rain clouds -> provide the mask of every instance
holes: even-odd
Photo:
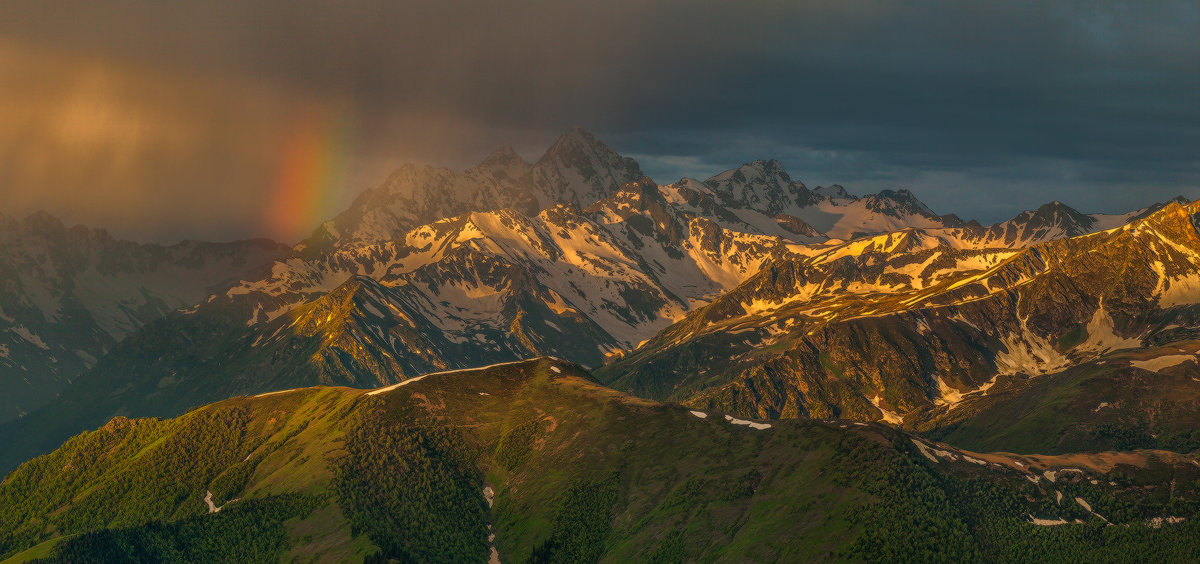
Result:
[[[21,215],[39,209],[143,239],[228,238],[263,235],[298,238],[303,233],[263,233],[262,220],[280,153],[300,117],[319,107],[350,121],[342,202],[381,179],[390,168],[408,160],[464,168],[504,143],[533,158],[562,131],[576,125],[590,129],[661,182],[709,174],[758,158],[776,158],[808,185],[842,183],[853,193],[907,186],[936,210],[993,222],[1055,198],[1088,212],[1125,210],[1177,195],[1200,198],[1200,10],[1194,2],[887,2],[881,1],[749,2],[284,2],[4,1],[0,38],[0,214]]]

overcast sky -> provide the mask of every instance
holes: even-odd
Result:
[[[855,194],[906,186],[938,212],[996,222],[1055,198],[1086,212],[1121,212],[1180,194],[1200,199],[1200,8],[1195,1],[964,2],[948,1],[679,2],[646,0],[607,2],[308,1],[0,0],[0,213],[20,216],[37,209],[143,240],[269,236],[294,241],[315,225],[286,229],[262,220],[290,140],[313,123],[330,125],[345,165],[331,209],[343,205],[403,161],[464,168],[505,143],[532,159],[570,126],[586,127],[664,184],[685,175],[701,178],[756,158],[776,158],[809,187],[838,182]]]

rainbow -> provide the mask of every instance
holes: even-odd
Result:
[[[299,110],[282,144],[272,188],[264,213],[263,222],[269,236],[281,241],[292,241],[307,234],[322,222],[330,218],[337,212],[341,193],[347,181],[347,166],[351,154],[355,123],[352,114],[342,107],[310,107]]]

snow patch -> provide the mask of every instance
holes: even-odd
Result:
[[[95,365],[98,359],[86,351],[82,350],[76,350],[75,355],[79,358],[84,361],[86,365],[90,367]]]
[[[1160,275],[1158,292],[1159,298],[1159,307],[1164,309],[1175,306],[1193,304],[1200,301],[1200,274],[1191,274],[1183,277],[1167,279]]]
[[[946,405],[952,408],[961,401],[965,394],[949,386],[945,381],[943,377],[939,375],[937,381],[940,397],[935,400],[935,405]]]
[[[49,350],[49,346],[38,336],[29,331],[28,329],[23,326],[18,326],[8,329],[12,332],[43,350]]]
[[[971,457],[965,454],[962,454],[962,458],[966,461],[977,465],[986,466],[988,463],[984,460]]]
[[[252,397],[256,398],[260,398],[269,396],[291,392],[301,388],[294,388],[292,389],[288,389],[269,392],[258,394]]]
[[[489,533],[488,537],[489,549],[489,564],[500,564],[498,551],[495,545],[495,534],[492,530],[492,524],[488,523],[488,527]],[[490,510],[494,506],[495,491],[491,485],[486,485],[482,490],[482,494]]]
[[[1196,355],[1165,355],[1146,360],[1130,361],[1131,366],[1155,372],[1157,372],[1163,369],[1179,365],[1185,362],[1196,360]]]
[[[1022,332],[1018,334],[1011,334],[1002,338],[1001,341],[1005,348],[1005,352],[996,355],[995,362],[1000,374],[1021,374],[1038,375],[1050,373],[1071,365],[1070,360],[1056,349],[1049,341],[1031,331],[1027,325],[1027,319],[1023,318],[1020,320]]]
[[[395,384],[373,390],[365,394],[372,396],[388,392],[411,383],[433,376],[458,373],[475,372],[503,366],[515,365],[527,362],[525,359],[519,361],[503,362],[481,367],[444,371],[426,374],[414,377]]]
[[[747,426],[753,429],[762,430],[768,429],[772,427],[772,424],[754,422],[735,418],[729,415],[725,415],[726,420],[735,425],[742,425]]]
[[[1041,526],[1055,526],[1068,524],[1071,522],[1061,519],[1044,519],[1036,518],[1029,514],[1030,522],[1036,525]]]
[[[1142,346],[1139,338],[1122,338],[1115,333],[1113,320],[1108,314],[1102,302],[1086,327],[1087,339],[1079,346],[1080,350],[1102,353],[1112,350],[1135,348]]]
[[[1076,497],[1075,500],[1077,504],[1088,512],[1092,515],[1098,518],[1107,523],[1110,523],[1106,518],[1092,510],[1090,504],[1081,497]]]
[[[944,458],[953,461],[958,460],[958,456],[954,453],[946,450],[938,449],[913,438],[912,441],[918,448],[922,455],[933,462],[938,462],[938,458]]]
[[[882,401],[882,397],[878,394],[869,400],[876,408],[880,410],[883,420],[890,424],[897,425],[903,423],[903,417],[897,413],[887,410],[881,406]]]
[[[1075,473],[1084,474],[1083,470],[1076,468],[1061,468],[1057,470],[1047,470],[1043,472],[1044,476],[1052,483],[1056,481],[1057,476],[1066,473]]]
[[[224,504],[220,506],[215,505],[212,499],[212,493],[210,490],[206,490],[206,495],[203,501],[205,502],[208,508],[208,513],[212,514],[218,512],[226,506],[231,503],[238,501],[236,498],[228,501]]]
[[[1177,524],[1185,521],[1185,517],[1156,517],[1149,520],[1149,526],[1153,528],[1161,528],[1164,523],[1169,524]]]

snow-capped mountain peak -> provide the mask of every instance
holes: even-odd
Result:
[[[473,170],[494,175],[500,173],[507,175],[510,179],[515,180],[521,178],[529,172],[533,165],[525,160],[509,145],[505,145],[492,153],[472,169]]]
[[[533,166],[530,176],[539,210],[561,202],[569,202],[582,206],[586,206],[613,193],[621,185],[641,178],[643,174],[637,162],[631,158],[621,156],[588,132],[577,127],[560,136]]]
[[[478,166],[482,167],[492,165],[507,166],[519,163],[532,164],[526,162],[513,148],[511,145],[504,145],[485,158]]]
[[[771,159],[769,160],[758,160],[744,164],[737,168],[722,172],[706,180],[705,184],[721,192],[733,194],[739,189],[757,185],[763,185],[785,191],[792,184],[792,180],[779,161]]]
[[[581,152],[609,156],[609,155],[618,156],[614,151],[598,139],[591,133],[579,127],[574,127],[561,135],[548,148],[538,162],[550,160],[570,161]]]
[[[864,198],[867,209],[879,213],[894,215],[913,215],[936,216],[933,211],[910,191],[906,189],[892,190],[885,189],[874,195]]]
[[[1083,214],[1057,200],[1050,203],[1042,205],[1029,216],[1032,221],[1049,226],[1057,226],[1070,236],[1080,235],[1088,232],[1096,222],[1095,219]]]
[[[810,203],[811,195],[802,183],[793,181],[779,161],[773,159],[754,161],[716,175],[703,182],[723,198],[727,204],[754,209],[771,215],[794,212]]]
[[[837,184],[832,185],[823,187],[819,186],[811,191],[815,194],[832,200],[855,200],[858,198],[846,192],[845,188]]]
[[[425,165],[406,164],[393,173],[383,184],[360,195],[348,210],[322,225],[301,247],[308,252],[353,244],[367,244],[396,239],[417,226],[470,212],[511,208],[529,216],[561,202],[584,207],[613,193],[620,185],[643,177],[635,160],[621,156],[583,129],[573,129],[560,137],[535,164],[528,163],[510,147],[502,147],[473,168],[459,171]]]

